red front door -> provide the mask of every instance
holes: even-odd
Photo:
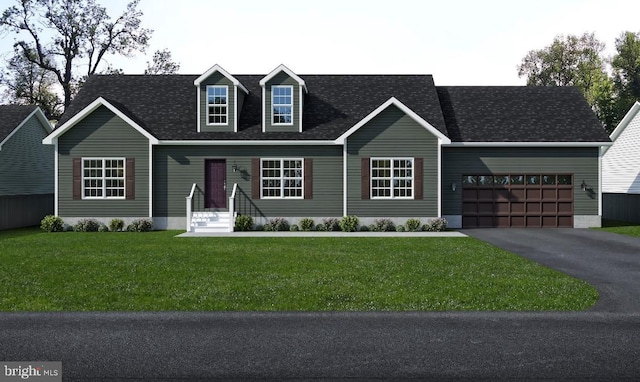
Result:
[[[226,187],[226,159],[207,159],[205,162],[205,208],[227,208]]]

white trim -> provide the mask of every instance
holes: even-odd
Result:
[[[238,124],[239,116],[238,111],[239,113],[238,106],[238,86],[234,86],[234,111],[233,115],[234,115],[233,121],[234,127],[234,132],[238,132]]]
[[[2,150],[2,146],[22,127],[35,115],[40,122],[41,125],[44,129],[48,136],[52,131],[52,126],[46,118],[42,111],[38,106],[33,111],[18,124],[0,143],[0,151]]]
[[[81,157],[81,175],[82,189],[81,200],[122,200],[126,199],[127,192],[126,185],[127,187],[126,158],[122,157]],[[102,161],[102,196],[86,196],[85,189],[85,161]],[[107,189],[106,182],[107,178],[105,173],[106,171],[106,166],[105,162],[108,161],[122,161],[123,170],[123,174],[122,178],[124,186],[123,187],[123,196],[107,196]],[[114,177],[110,177],[109,179],[114,179]],[[90,178],[91,179],[98,179],[96,178]]]
[[[59,165],[58,148],[58,144],[56,141],[54,148],[54,215],[59,217],[59,202],[58,204],[59,196]]]
[[[293,85],[272,85],[270,93],[271,93],[271,100],[270,125],[275,127],[276,126],[293,126],[294,124],[295,113],[294,110],[294,89]],[[285,88],[290,89],[291,93],[291,104],[278,104],[278,106],[290,106],[291,114],[291,122],[287,123],[274,123],[274,114],[273,110],[275,106],[274,101],[274,88]]]
[[[149,190],[149,217],[152,218],[153,216],[153,154],[152,152],[153,146],[150,142],[148,147],[149,153],[149,159],[148,168],[149,174],[148,178],[149,182],[148,186]],[[125,192],[126,190],[126,177],[125,179]]]
[[[610,139],[615,142],[617,138],[621,135],[628,125],[634,118],[637,113],[640,112],[640,102],[636,101],[616,127],[610,135]],[[608,147],[604,147],[603,155],[608,149]]]
[[[598,164],[598,215],[602,217],[603,209],[603,186],[602,165],[602,161],[603,155],[605,151],[606,151],[604,146],[599,149]]]
[[[335,141],[336,144],[343,144],[349,136],[350,136],[391,105],[395,106],[439,139],[444,144],[450,144],[451,142],[449,138],[402,103],[394,97],[392,97],[377,108],[339,137]]]
[[[453,142],[447,145],[450,147],[595,147],[608,146],[612,145],[612,142]]]
[[[305,193],[305,173],[304,169],[305,165],[305,161],[304,158],[286,158],[264,157],[260,157],[260,172],[259,176],[260,186],[260,199],[270,200],[279,199],[304,199]],[[280,170],[281,174],[280,179],[281,182],[280,189],[281,196],[263,196],[263,161],[280,161]],[[284,161],[301,161],[301,196],[284,196],[284,192],[285,188],[284,183],[285,178],[284,175]],[[297,177],[293,178],[286,178],[289,179],[297,179]]]
[[[266,132],[266,100],[265,102],[266,96],[266,91],[265,86],[262,86],[262,106],[261,104],[262,110],[262,133]]]
[[[176,140],[162,140],[155,143],[159,145],[214,145],[237,146],[241,145],[254,146],[270,146],[274,145],[283,146],[313,146],[342,145],[335,142],[336,141],[316,140],[245,140],[247,141],[239,140],[186,140],[182,141]]]
[[[128,117],[117,108],[100,96],[98,98],[73,117],[63,125],[57,128],[48,136],[43,141],[44,144],[54,144],[54,141],[60,136],[70,129],[101,106],[104,106],[144,136],[153,144],[158,144],[158,139],[156,138]]]
[[[194,81],[194,85],[199,87],[202,82],[213,74],[213,73],[218,72],[231,81],[234,85],[240,87],[246,94],[250,94],[246,87],[230,74],[220,66],[216,63],[214,66],[208,69],[205,73],[200,76]]]
[[[303,109],[303,99],[302,86],[299,86],[299,107],[298,111],[299,119],[299,132],[302,133],[303,131],[302,123]],[[292,120],[293,122],[293,117]]]
[[[196,88],[197,96],[197,117],[196,115],[197,131],[198,133],[201,132],[201,90],[199,86]]]
[[[348,169],[347,162],[348,158],[347,143],[345,142],[343,146],[343,216],[348,216],[348,184],[347,186],[348,175],[347,173]]]
[[[442,146],[441,142],[438,142],[437,148],[438,154],[437,152],[438,179],[437,184],[437,188],[438,212],[437,214],[440,218],[442,215],[442,158]],[[423,192],[423,200],[424,198],[424,190]],[[424,175],[423,177],[423,182],[424,184]],[[425,188],[423,184],[423,190]]]
[[[369,157],[369,194],[371,200],[415,200],[415,180],[416,176],[415,165],[415,157]],[[394,161],[411,161],[411,196],[394,196],[395,192],[394,179],[396,179],[394,175]],[[390,177],[378,177],[375,179],[390,179],[390,196],[373,196],[373,183],[374,179],[373,174],[374,169],[373,166],[373,161],[390,161]],[[398,177],[397,179],[406,179],[408,177]],[[385,188],[377,187],[380,189],[387,189]],[[404,187],[399,189],[405,189]]]
[[[294,79],[298,84],[304,88],[305,92],[308,92],[305,81],[303,80],[292,71],[284,65],[282,64],[276,68],[259,81],[259,84],[264,88],[267,82],[278,74],[283,71],[290,77]]]
[[[206,112],[205,114],[206,126],[229,126],[229,85],[206,85]],[[225,89],[225,105],[224,103],[225,111],[225,117],[226,123],[209,123],[209,109],[210,105],[218,105],[216,104],[209,104],[209,89],[217,89],[215,88]]]

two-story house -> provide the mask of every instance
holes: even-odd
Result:
[[[286,217],[292,224],[305,217],[319,219],[356,214],[365,224],[379,218],[405,219],[446,217],[450,227],[583,227],[600,225],[600,147],[611,142],[580,92],[574,88],[540,87],[436,87],[431,75],[299,75],[282,65],[265,75],[232,75],[216,64],[202,75],[123,75],[91,76],[69,107],[56,130],[43,141],[56,147],[55,177],[56,185],[55,213],[71,223],[79,218],[151,218],[158,229],[228,229],[236,213],[249,214],[262,223],[273,217]],[[585,182],[596,194],[583,192]]]

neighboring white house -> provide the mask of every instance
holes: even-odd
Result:
[[[613,146],[603,148],[602,165],[603,218],[635,222],[640,222],[640,102],[636,102],[627,113],[610,136]]]

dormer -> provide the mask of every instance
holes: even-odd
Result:
[[[237,132],[239,116],[245,98],[249,92],[244,85],[222,68],[216,64],[195,80],[194,84],[197,88],[197,110],[198,115],[197,122],[197,132]]]
[[[262,88],[262,132],[302,132],[302,117],[304,94],[308,91],[304,80],[303,80],[284,65],[280,65],[261,80],[259,83]]]

